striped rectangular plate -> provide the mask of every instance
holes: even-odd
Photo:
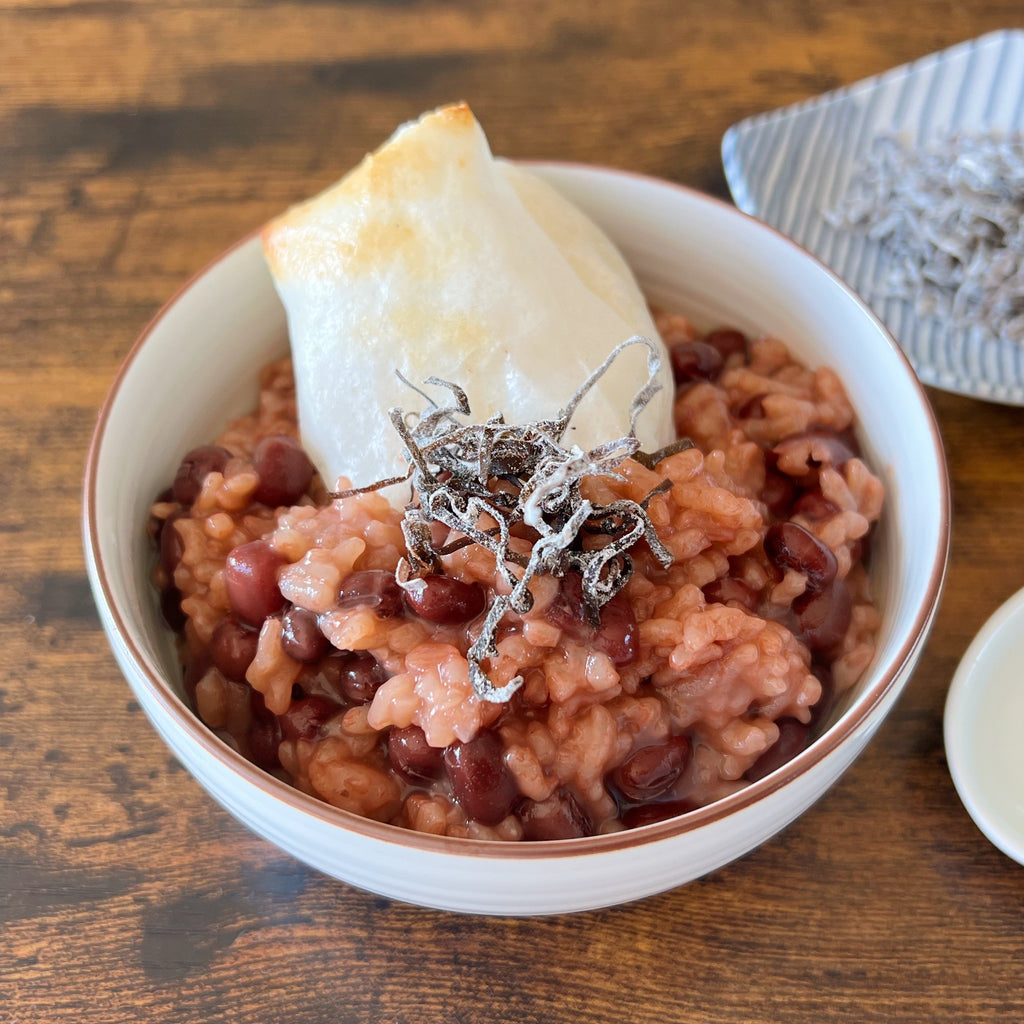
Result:
[[[1024,30],[1011,30],[992,33],[816,98],[743,120],[730,128],[721,142],[724,171],[737,206],[782,231],[815,254],[869,302],[906,352],[923,382],[940,388],[1006,404],[1024,405],[1024,346],[994,338],[976,329],[956,329],[936,318],[917,316],[911,302],[881,296],[884,267],[879,244],[829,225],[824,212],[836,207],[877,135],[896,134],[909,143],[924,144],[955,132],[1024,132]]]

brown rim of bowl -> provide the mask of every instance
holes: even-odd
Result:
[[[85,477],[84,532],[95,571],[93,581],[123,643],[142,672],[150,692],[193,742],[249,783],[300,812],[368,838],[434,853],[501,859],[542,859],[604,853],[668,839],[720,820],[777,791],[837,749],[845,739],[858,730],[894,684],[925,638],[936,610],[948,559],[950,528],[950,499],[948,474],[939,430],[924,388],[890,332],[852,289],[810,252],[780,232],[722,200],[689,187],[639,173],[601,166],[557,161],[517,161],[522,165],[630,179],[682,192],[689,197],[714,204],[772,234],[805,254],[863,309],[903,365],[928,421],[941,484],[940,535],[924,601],[900,650],[881,677],[814,743],[773,773],[720,800],[684,815],[623,832],[570,840],[533,842],[489,841],[430,835],[364,818],[303,793],[256,767],[221,741],[189,709],[134,643],[112,594],[101,557],[96,526],[96,469],[109,415],[131,364],[158,324],[189,289],[211,269],[251,241],[262,229],[255,229],[218,255],[177,289],[139,335],[123,361],[101,407],[88,452]]]

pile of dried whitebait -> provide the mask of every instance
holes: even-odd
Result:
[[[848,192],[836,209],[827,212],[828,220],[837,227],[858,231],[881,243],[887,259],[887,278],[882,295],[912,300],[919,315],[947,318],[958,328],[979,327],[992,337],[1024,343],[1024,136],[989,133],[952,135],[918,151],[889,136],[877,139],[865,164],[855,174]]]

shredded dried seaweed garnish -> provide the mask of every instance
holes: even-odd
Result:
[[[586,616],[596,625],[602,607],[623,588],[634,569],[629,549],[644,539],[657,560],[667,568],[673,558],[661,542],[645,509],[649,499],[669,486],[667,480],[639,503],[625,498],[600,506],[581,495],[582,478],[595,475],[624,479],[616,471],[625,459],[642,456],[635,432],[637,418],[660,387],[657,378],[662,363],[658,348],[647,338],[635,336],[619,344],[579,388],[555,418],[519,425],[506,424],[499,413],[480,423],[461,423],[471,412],[466,393],[455,383],[431,377],[425,383],[449,391],[449,402],[440,405],[425,394],[429,406],[411,421],[402,408],[389,409],[390,420],[404,441],[408,475],[333,494],[338,499],[408,480],[419,499],[406,506],[402,527],[408,552],[395,573],[401,586],[423,574],[440,571],[440,557],[470,542],[490,550],[511,593],[494,595],[479,635],[468,651],[470,679],[479,699],[500,703],[508,700],[523,682],[518,676],[502,687],[492,683],[481,663],[496,656],[497,629],[508,610],[524,615],[533,605],[529,581],[539,573],[562,577],[573,571],[581,575]],[[564,446],[563,438],[576,408],[623,350],[634,345],[646,345],[648,379],[630,404],[630,434],[585,452],[577,446]],[[528,558],[511,549],[512,529],[527,526],[537,535]],[[431,526],[435,521],[465,536],[445,546],[434,548]],[[606,538],[605,543],[582,545],[583,534]]]
[[[680,438],[652,453],[638,451],[633,456],[634,460],[638,462],[646,468],[653,470],[662,460],[680,452],[693,448],[695,444],[688,438]]]

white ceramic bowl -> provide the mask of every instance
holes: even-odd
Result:
[[[727,322],[749,332],[779,335],[806,363],[830,365],[840,373],[860,414],[863,448],[888,489],[887,507],[873,549],[874,589],[884,617],[877,655],[862,681],[839,705],[826,732],[789,764],[737,794],[684,817],[613,835],[552,843],[489,843],[423,835],[359,818],[300,793],[249,764],[207,730],[184,704],[172,639],[162,623],[149,579],[151,556],[145,530],[149,502],[167,484],[185,450],[218,434],[226,418],[253,406],[259,366],[286,350],[285,322],[255,236],[242,241],[186,286],[156,317],[127,357],[101,413],[87,466],[84,529],[89,573],[104,625],[121,668],[150,720],[181,762],[222,805],[253,830],[317,869],[367,890],[413,903],[468,912],[523,915],[573,911],[622,903],[687,882],[742,856],[790,823],[824,793],[857,756],[898,697],[919,655],[939,598],[948,544],[949,504],[943,449],[927,401],[907,362],[882,326],[849,289],[804,251],[772,230],[721,202],[678,186],[622,172],[566,165],[531,165],[602,225],[622,249],[652,301],[688,314],[702,327]]]

